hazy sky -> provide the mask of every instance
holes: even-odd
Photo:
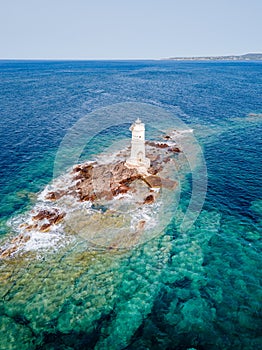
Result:
[[[253,52],[262,52],[262,0],[91,0],[0,0],[0,58],[60,58],[95,59],[160,58],[174,56],[191,56],[238,54]]]

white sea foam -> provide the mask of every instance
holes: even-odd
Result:
[[[121,193],[117,195],[112,199],[115,201],[119,201],[121,199],[131,199],[133,198],[132,194],[128,193]]]
[[[122,160],[122,161],[126,160],[126,155],[128,151],[128,147],[126,145],[126,141],[124,140],[125,141],[120,141],[116,142],[111,146],[104,152],[96,156],[95,160],[99,163],[97,164],[112,164],[118,161]],[[121,152],[119,152],[119,149],[121,149]]]
[[[54,248],[59,245],[59,246],[64,245],[68,242],[68,237],[65,241],[65,236],[61,233],[60,233],[58,228],[54,231],[46,232],[32,231],[30,235],[30,240],[29,240],[22,246],[22,250],[27,251],[32,251],[41,249],[45,249]]]
[[[181,130],[177,129],[179,130],[173,130],[171,134],[171,137],[175,139],[178,138],[184,137],[188,134],[192,134],[194,131],[194,129],[179,129]]]
[[[73,181],[73,177],[70,171],[66,174],[62,175],[55,179],[49,184],[44,188],[44,190],[39,193],[38,197],[37,197],[39,201],[47,202],[48,201],[49,202],[50,200],[47,200],[46,197],[49,192],[56,191],[62,191],[68,189],[69,185],[71,188],[76,182],[77,181]]]
[[[157,225],[159,219],[158,216],[158,210],[161,205],[160,201],[148,206],[150,205],[143,205],[145,206],[139,208],[132,212],[131,219],[131,224],[130,226],[131,230],[135,230],[139,222],[144,221],[145,221],[145,230],[149,230],[153,228]]]

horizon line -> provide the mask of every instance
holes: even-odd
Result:
[[[239,57],[247,55],[262,55],[262,53],[258,52],[248,52],[250,53],[238,54],[214,55],[204,55],[198,56],[200,55],[186,56],[174,56],[155,58],[150,57],[146,58],[92,58],[40,58],[42,57],[34,58],[0,58],[0,61],[120,61],[151,60],[171,60],[175,58],[176,59],[205,58],[234,57]]]

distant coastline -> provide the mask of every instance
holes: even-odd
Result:
[[[262,53],[247,53],[249,54],[238,55],[216,56],[202,56],[166,57],[154,58],[150,57],[146,58],[89,58],[51,58],[53,57],[47,58],[0,58],[0,63],[15,62],[20,62],[25,63],[30,62],[34,63],[35,62],[39,63],[50,62],[108,62],[112,61],[113,62],[118,61],[118,62],[141,61],[163,61],[167,60],[182,61],[262,61]]]
[[[262,53],[247,53],[249,54],[239,55],[219,56],[210,56],[190,57],[173,57],[167,58],[167,60],[186,61],[184,60],[191,61],[251,61],[262,60]]]

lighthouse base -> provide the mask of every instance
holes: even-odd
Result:
[[[133,169],[133,168],[137,169],[140,173],[146,174],[148,173],[147,171],[150,166],[150,159],[146,158],[145,159],[143,162],[139,161],[137,161],[137,159],[134,159],[130,158],[126,160],[125,165],[127,167]]]

